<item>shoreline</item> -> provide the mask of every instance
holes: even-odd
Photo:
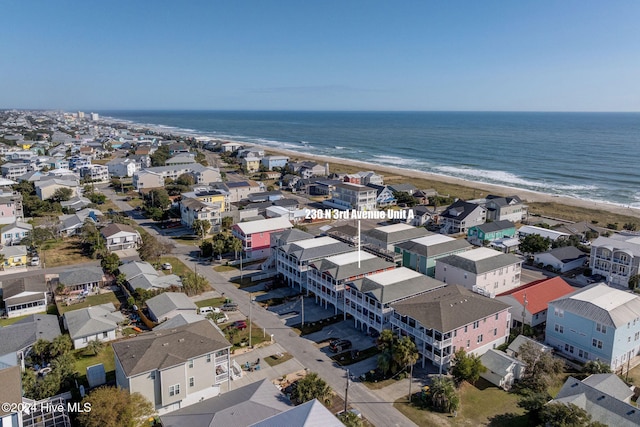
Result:
[[[518,195],[525,203],[554,203],[587,210],[599,210],[627,217],[640,218],[640,208],[590,200],[581,199],[560,195],[556,195],[504,185],[492,184],[439,174],[378,164],[360,160],[354,160],[338,157],[306,153],[290,149],[262,145],[257,143],[235,140],[231,138],[222,138],[199,131],[167,127],[157,124],[142,124],[110,117],[105,117],[105,121],[122,123],[129,127],[143,127],[159,134],[175,135],[202,140],[211,140],[223,142],[236,142],[245,146],[261,148],[265,151],[288,156],[293,158],[313,160],[319,163],[330,163],[336,165],[358,167],[365,171],[370,170],[382,173],[384,178],[393,177],[402,177],[408,180],[419,179],[463,187],[476,191],[484,192],[473,198],[480,198],[489,194],[495,194],[505,196]]]

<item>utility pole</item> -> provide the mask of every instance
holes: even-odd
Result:
[[[413,402],[412,401],[412,381],[413,363],[410,367],[409,384],[409,403]]]
[[[524,335],[524,328],[525,324],[526,310],[528,303],[528,301],[526,295],[526,291],[524,294],[523,306],[522,317],[522,319],[521,334]]]
[[[348,405],[348,400],[349,380],[349,369],[347,369],[346,372],[346,386],[345,391],[344,408],[344,412],[346,413]]]
[[[301,313],[302,323],[301,321],[302,329],[304,326],[304,295],[301,295]]]
[[[252,304],[253,306],[252,299],[252,294],[253,293],[249,292],[250,302],[249,325],[249,348],[252,348],[252,333],[251,335],[252,329]]]

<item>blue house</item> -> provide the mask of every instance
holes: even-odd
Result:
[[[629,369],[640,363],[640,358],[636,357],[640,352],[640,297],[632,293],[612,288],[602,283],[596,283],[548,303],[546,330],[546,342],[567,357],[582,362],[593,360],[599,360],[609,365],[614,372]]]
[[[470,227],[467,232],[467,240],[471,243],[477,246],[483,246],[485,241],[492,242],[507,237],[514,237],[516,234],[516,228],[513,222],[506,220],[500,220]]]
[[[289,158],[285,156],[274,155],[270,156],[266,156],[261,159],[261,164],[266,168],[271,171],[275,168],[284,168],[287,164],[289,162]]]

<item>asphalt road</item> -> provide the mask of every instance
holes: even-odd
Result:
[[[274,335],[274,339],[299,361],[303,365],[311,371],[316,373],[326,381],[333,390],[343,398],[346,384],[346,371],[340,367],[336,366],[332,360],[315,346],[313,342],[300,337],[288,327],[284,325],[283,321],[276,315],[264,309],[258,305],[253,305],[252,314],[254,322],[265,328],[267,332]],[[392,406],[393,402],[384,400],[359,382],[351,382],[349,388],[349,403],[356,406],[371,423],[377,426],[417,426],[411,421]],[[101,187],[102,192],[117,205],[119,209],[125,211],[152,234],[164,241],[174,244],[174,249],[172,254],[188,265],[198,261],[192,257],[191,253],[195,251],[194,247],[182,245],[177,245],[170,239],[161,235],[151,223],[136,212],[124,201],[109,188]],[[208,263],[202,263],[203,268],[197,271],[208,279],[213,288],[231,298],[238,303],[240,309],[244,314],[249,313],[249,297],[248,293],[238,288],[212,269]]]

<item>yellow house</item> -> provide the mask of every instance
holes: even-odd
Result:
[[[32,144],[22,144],[22,149],[25,150],[29,150],[31,148]]]
[[[251,173],[259,171],[261,160],[260,158],[252,157],[246,157],[242,159],[242,166],[244,170],[248,173]]]
[[[228,194],[221,193],[214,191],[205,191],[203,192],[196,192],[192,194],[183,194],[183,197],[187,197],[196,199],[202,202],[216,204],[220,204],[220,212],[224,212],[228,210]]]
[[[0,251],[0,255],[4,256],[4,261],[2,264],[4,268],[9,268],[19,266],[27,266],[27,249],[25,245],[21,245],[9,246],[8,245],[3,247]]]

